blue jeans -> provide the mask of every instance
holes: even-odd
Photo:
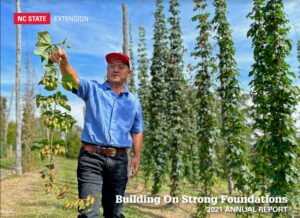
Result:
[[[79,214],[78,217],[83,218],[100,218],[100,198],[99,200],[100,193],[102,193],[102,197],[101,201],[103,209],[103,216],[106,218],[119,218],[124,216],[121,212],[122,207],[122,203],[116,203],[116,195],[124,196],[125,191],[128,178],[128,158],[127,154],[117,154],[113,157],[108,157],[98,153],[94,152],[89,152],[81,148],[78,159],[77,175],[78,185],[79,199],[85,199],[89,195],[99,194],[95,201],[92,210],[88,212]]]

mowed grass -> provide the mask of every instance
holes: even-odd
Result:
[[[0,158],[0,168],[3,169],[10,169],[14,167],[15,167],[16,163],[16,161],[15,154],[10,157],[6,157]]]
[[[19,186],[23,185],[24,187],[20,190],[18,189],[14,190],[22,193],[15,193],[19,197],[14,199],[14,195],[10,197],[13,199],[7,199],[1,204],[10,203],[9,201],[14,201],[18,202],[10,205],[8,209],[13,211],[13,214],[0,215],[4,217],[28,218],[41,217],[69,218],[77,217],[77,209],[71,209],[64,207],[65,199],[59,200],[56,197],[57,191],[54,190],[47,194],[42,190],[45,182],[40,176],[38,172],[33,173],[26,173],[21,177],[14,177],[8,178],[5,182],[5,184],[11,183],[12,188],[14,184]],[[61,186],[66,184],[70,187],[66,198],[77,198],[77,181],[76,174],[77,160],[73,160],[60,157],[55,159],[56,172],[57,178],[56,185]],[[123,210],[124,216],[132,218],[137,218],[150,217],[148,216],[144,216],[142,212],[135,208],[125,205]],[[46,164],[47,164],[47,161],[42,161]],[[3,189],[7,188],[2,186]],[[101,208],[101,214],[103,212]]]

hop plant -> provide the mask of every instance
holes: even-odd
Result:
[[[56,181],[54,158],[52,157],[59,155],[64,155],[66,151],[64,142],[63,140],[53,141],[54,131],[62,131],[66,132],[73,127],[76,122],[70,114],[71,108],[68,104],[68,98],[59,91],[60,87],[70,91],[73,87],[77,88],[75,83],[74,85],[72,76],[64,76],[60,81],[60,69],[53,63],[49,59],[53,53],[55,51],[59,48],[63,49],[66,43],[66,38],[62,43],[51,44],[50,36],[48,32],[38,32],[38,42],[36,43],[37,49],[33,52],[40,56],[43,67],[45,69],[45,73],[41,78],[38,84],[44,87],[45,90],[51,92],[48,96],[36,95],[36,106],[43,109],[42,117],[43,123],[50,131],[50,135],[49,139],[43,139],[34,143],[31,147],[31,150],[38,150],[41,159],[47,159],[49,162],[40,173],[42,178],[45,182],[44,186],[44,190],[47,194],[54,190],[57,191],[56,199],[64,199],[68,193],[69,187],[68,185],[59,186]],[[73,208],[77,207],[83,210],[87,210],[91,208],[95,200],[94,196],[88,196],[88,199],[79,199],[67,200],[66,206],[69,208]]]

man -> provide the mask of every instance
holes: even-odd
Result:
[[[114,218],[125,217],[121,213],[122,203],[116,203],[116,195],[124,195],[125,190],[128,178],[127,170],[128,162],[127,150],[133,145],[133,151],[134,155],[130,165],[132,172],[131,176],[135,176],[139,169],[144,126],[141,105],[136,95],[130,93],[125,83],[131,73],[130,68],[130,60],[127,55],[120,53],[111,53],[106,55],[107,67],[107,81],[101,84],[96,81],[90,81],[80,78],[69,62],[66,52],[59,49],[51,56],[50,60],[60,64],[60,69],[63,75],[72,74],[74,83],[78,85],[78,89],[72,91],[85,101],[86,108],[86,112],[83,132],[81,137],[82,145],[78,159],[77,175],[79,198],[84,199],[89,195],[93,195],[102,192],[102,198],[103,214],[105,218]],[[82,213],[77,217],[100,217],[100,199],[96,198],[92,211]]]

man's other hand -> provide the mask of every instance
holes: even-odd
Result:
[[[138,157],[133,157],[131,161],[130,166],[131,172],[130,177],[133,177],[137,175],[140,165],[140,158]]]

